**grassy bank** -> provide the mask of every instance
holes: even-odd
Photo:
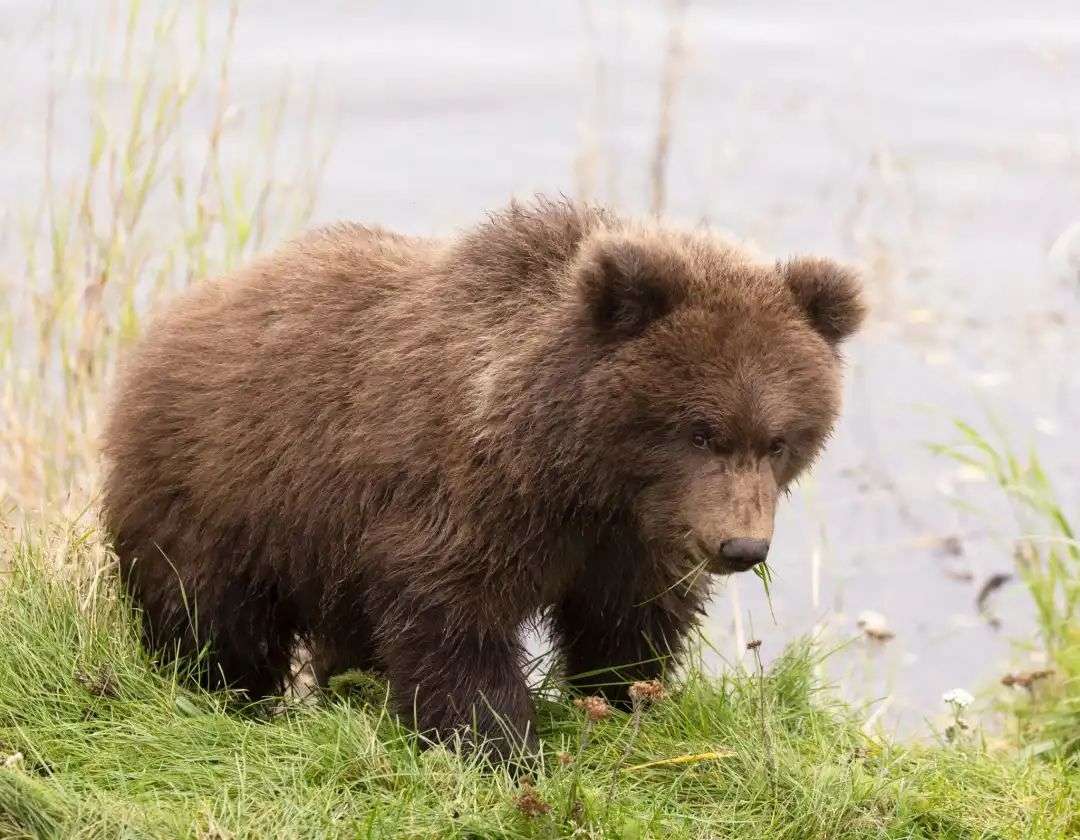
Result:
[[[815,684],[812,649],[796,645],[766,674],[742,673],[712,680],[693,672],[635,721],[621,713],[588,725],[582,711],[553,691],[539,701],[544,753],[527,780],[485,767],[441,748],[420,750],[415,738],[384,710],[384,686],[371,680],[364,691],[287,704],[268,717],[226,711],[221,697],[202,693],[149,663],[137,644],[132,617],[116,593],[110,569],[85,557],[90,541],[40,534],[6,537],[0,562],[9,566],[0,600],[0,837],[38,837],[686,837],[1064,837],[1079,830],[1076,781],[1062,757],[1037,761],[990,749],[977,734],[937,746],[899,746],[864,737],[854,716]]]

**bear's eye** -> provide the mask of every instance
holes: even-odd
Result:
[[[691,441],[694,447],[701,449],[705,449],[709,448],[711,441],[711,430],[704,426],[699,426],[694,428],[691,435]]]
[[[772,440],[769,445],[769,455],[774,458],[782,456],[786,452],[787,446],[786,441],[782,438],[777,437]]]

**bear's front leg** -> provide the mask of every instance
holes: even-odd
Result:
[[[630,708],[629,687],[632,682],[659,677],[683,651],[686,637],[699,615],[706,594],[704,584],[686,583],[664,590],[612,578],[603,582],[606,589],[598,590],[589,585],[578,586],[565,596],[553,612],[553,625],[563,656],[565,670],[572,688],[580,692],[601,694],[613,704],[625,709]]]
[[[524,650],[517,633],[494,633],[449,615],[443,607],[417,606],[407,612],[408,618],[381,629],[379,657],[390,683],[392,697],[401,719],[413,722],[421,734],[444,742],[459,734],[468,745],[484,750],[494,760],[508,760],[516,749],[534,750],[537,746],[534,712],[523,674]]]

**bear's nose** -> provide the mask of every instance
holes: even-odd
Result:
[[[747,570],[766,559],[770,544],[768,540],[739,538],[726,540],[722,543],[720,552],[723,559],[730,565],[740,570]]]

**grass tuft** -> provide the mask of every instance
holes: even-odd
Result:
[[[1018,535],[1013,554],[1018,575],[1027,588],[1036,610],[1041,644],[1052,667],[1032,673],[1007,675],[1004,682],[1012,691],[1010,709],[1016,717],[1019,738],[1033,754],[1054,751],[1080,761],[1080,545],[1070,517],[1062,507],[1053,486],[1036,452],[1032,451],[1025,459],[1017,455],[1002,433],[996,441],[964,421],[953,422],[959,438],[955,444],[933,447],[936,451],[991,478],[1011,501]]]

